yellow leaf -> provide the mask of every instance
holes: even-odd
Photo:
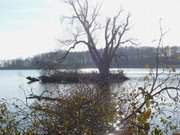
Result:
[[[145,64],[144,67],[145,68],[150,68],[150,65],[149,64]]]
[[[145,121],[150,118],[151,112],[151,110],[149,109],[143,113],[143,118],[144,116]]]
[[[175,72],[176,72],[176,70],[175,66],[172,66],[172,71]]]
[[[144,81],[148,81],[149,79],[148,75],[147,77],[146,75],[144,78]]]

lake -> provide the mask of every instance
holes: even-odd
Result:
[[[18,98],[24,100],[26,95],[27,96],[32,91],[35,93],[39,93],[43,86],[45,85],[38,82],[37,82],[30,84],[26,83],[29,81],[25,79],[28,76],[36,77],[40,76],[40,70],[0,70],[0,98],[10,99],[14,98]],[[123,70],[126,76],[130,78],[130,80],[125,82],[123,85],[129,86],[134,85],[138,86],[143,85],[144,81],[143,81],[145,76],[149,74],[150,70],[151,69],[139,68],[124,68],[120,69],[111,69],[112,72],[116,72],[122,70]],[[98,70],[93,68],[89,68],[87,69],[81,69],[80,72],[85,72],[83,73],[90,72],[97,72]],[[122,85],[123,84],[114,84],[117,89],[119,89]],[[176,69],[176,73],[180,73],[180,69]],[[62,84],[62,87],[67,86]],[[162,71],[162,69],[159,70]]]
[[[41,84],[40,82],[36,82],[31,84],[28,84],[28,80],[25,78],[28,76],[36,77],[40,76],[41,72],[40,70],[0,70],[0,99],[7,99],[8,101],[16,99],[21,99],[19,100],[25,101],[26,97],[27,96],[32,93],[32,92],[37,94],[42,92],[42,90],[47,88],[48,87],[54,86],[54,84]],[[140,68],[123,68],[121,69],[111,69],[111,72],[117,72],[123,70],[126,76],[130,78],[131,79],[127,81],[122,84],[123,83],[118,83],[112,84],[113,89],[116,91],[122,91],[123,88],[128,88],[143,87],[144,85],[144,77],[148,75],[150,73],[150,69]],[[171,108],[173,106],[166,105],[164,109],[168,109],[168,111],[169,115],[173,115],[172,119],[179,127],[180,125],[180,115],[179,110],[176,112],[169,113],[169,110],[172,111]],[[85,73],[90,72],[97,72],[98,70],[93,68],[90,68],[86,69],[82,69],[79,71]],[[58,87],[62,88],[63,91],[65,87],[73,87],[73,84],[58,84]],[[169,71],[165,71],[160,77],[159,79],[162,79],[168,76]],[[172,74],[178,74],[180,73],[180,69],[176,69],[176,73],[172,72]],[[161,70],[160,68],[159,73],[163,72],[162,68]],[[173,85],[173,83],[170,84]]]

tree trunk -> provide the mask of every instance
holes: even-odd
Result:
[[[94,49],[89,48],[90,54],[92,59],[97,67],[99,71],[99,75],[98,79],[101,79],[98,81],[104,82],[102,81],[106,82],[108,81],[110,70],[109,72],[111,60],[110,59],[108,54],[106,53],[108,52],[104,53],[103,57],[100,57],[100,54],[96,54],[95,52],[99,53],[98,52],[95,48],[96,51],[92,50]]]
[[[108,61],[101,61],[100,64],[99,68],[98,66],[99,69],[99,73],[101,81],[108,81],[110,70],[109,72],[110,66]]]
[[[109,69],[110,67],[109,65],[106,61],[105,63],[101,62],[101,66],[99,68],[99,74],[98,81],[98,85],[100,89],[101,95],[104,95],[102,96],[104,101],[110,101],[110,96],[109,92],[110,92],[109,82],[110,78],[109,79],[110,73]]]

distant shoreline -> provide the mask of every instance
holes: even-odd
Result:
[[[56,69],[50,69],[36,68],[0,68],[0,70],[58,70]],[[153,68],[153,69],[156,67],[112,67],[109,69],[148,69]],[[58,69],[65,70],[72,70],[87,69],[99,69],[95,67],[83,67],[75,68],[71,68],[63,67],[65,68],[60,68]],[[175,65],[175,68],[180,68],[180,66],[179,65]],[[164,68],[164,69],[168,67],[158,67],[160,68]]]
[[[43,69],[31,68],[0,68],[0,70],[41,70]]]

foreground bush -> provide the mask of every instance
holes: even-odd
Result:
[[[22,106],[18,106],[15,104],[16,109],[16,113],[11,112],[7,109],[7,105],[5,101],[0,102],[0,135],[68,135],[106,135],[109,133],[114,132],[116,128],[119,128],[118,135],[147,135],[151,132],[152,135],[162,135],[170,132],[166,130],[172,130],[176,128],[171,121],[170,117],[161,117],[161,103],[167,103],[163,100],[159,100],[159,102],[155,102],[159,99],[163,99],[160,94],[164,90],[170,89],[174,88],[175,91],[179,90],[179,88],[169,87],[162,85],[160,90],[149,84],[149,77],[144,77],[146,86],[127,90],[127,88],[117,94],[113,93],[107,85],[101,86],[103,85],[94,86],[85,84],[74,87],[68,91],[58,89],[55,93],[51,92],[54,90],[52,88],[47,91],[43,91],[41,95],[36,95],[32,94],[26,99],[34,101],[29,106],[25,106],[29,109],[23,109]],[[151,121],[156,117],[162,118],[160,120],[163,126],[156,125]],[[164,131],[162,128],[164,125],[166,128]],[[174,103],[177,103],[176,99]]]
[[[31,106],[33,111],[32,116],[34,119],[33,124],[35,133],[40,134],[66,135],[96,135],[105,134],[112,126],[116,119],[117,113],[115,107],[115,102],[112,100],[108,100],[110,99],[109,95],[107,96],[103,95],[95,90],[88,87],[80,87],[82,88],[77,88],[71,91],[68,95],[64,95],[53,98],[47,97],[38,97],[34,96],[34,98],[39,98],[39,100]]]

